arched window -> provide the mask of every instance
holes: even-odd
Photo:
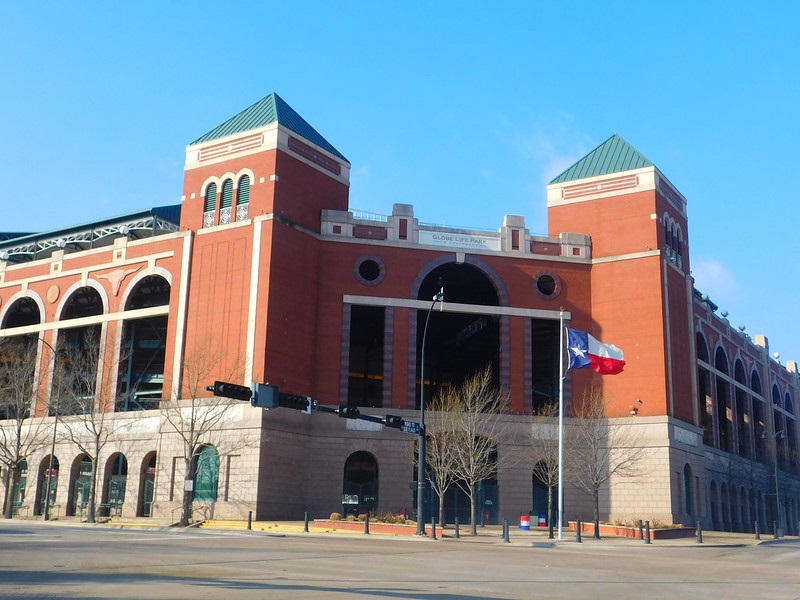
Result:
[[[250,179],[249,175],[243,175],[238,182],[237,191],[236,216],[236,220],[239,221],[247,219],[249,214],[250,188]]]
[[[780,397],[780,393],[777,384],[774,384],[772,388],[772,401],[773,405],[777,406],[781,406]]]
[[[231,179],[227,179],[223,182],[220,209],[220,224],[227,224],[231,222],[231,216],[233,201],[233,182]]]
[[[216,183],[210,183],[206,190],[206,195],[204,205],[203,227],[209,227],[215,225],[215,215],[217,199],[217,187]]]
[[[206,445],[201,447],[195,458],[194,497],[194,501],[216,501],[218,492],[219,468],[219,452],[211,445]]]
[[[791,396],[788,391],[785,393],[784,400],[784,408],[788,413],[793,415],[794,414],[793,407],[793,403],[791,397]]]

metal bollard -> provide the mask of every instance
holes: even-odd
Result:
[[[757,540],[761,540],[761,538],[758,520],[755,520],[754,523],[755,539]]]
[[[645,544],[650,544],[651,542],[650,528],[650,524],[649,520],[647,521],[646,522],[646,528],[645,526],[646,531],[646,535]]]
[[[369,518],[370,514],[368,510],[365,514],[365,518],[364,523],[365,524],[364,529],[364,534],[369,534]]]
[[[456,539],[460,538],[459,527],[459,522],[458,517],[456,517],[454,523],[454,538],[456,538]]]
[[[642,520],[639,520],[639,539],[642,540],[644,539],[644,533],[643,528],[644,530],[644,525]]]
[[[309,520],[308,513],[309,512],[305,511],[304,516],[304,532],[309,532]]]
[[[698,519],[696,528],[697,536],[697,543],[703,544],[703,538],[702,525],[700,521]]]
[[[576,542],[578,543],[582,543],[581,535],[582,525],[580,518],[576,523]]]
[[[436,517],[434,514],[431,518],[431,530],[430,539],[435,540],[437,539],[436,530],[436,526],[437,522]]]
[[[252,528],[252,511],[249,511],[248,514],[247,526],[247,530],[251,530]]]
[[[503,541],[506,543],[510,543],[509,531],[509,527],[508,520],[504,518],[503,523]]]

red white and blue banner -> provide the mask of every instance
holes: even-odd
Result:
[[[614,345],[602,343],[586,332],[567,328],[567,349],[569,357],[568,369],[591,368],[602,375],[614,375],[621,372],[626,364],[621,350]]]

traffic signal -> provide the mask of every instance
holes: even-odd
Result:
[[[387,427],[401,429],[405,422],[403,418],[399,416],[394,415],[390,415],[386,414],[384,421],[384,425]]]
[[[360,413],[358,407],[342,404],[340,404],[338,413],[340,417],[353,419],[357,419]]]
[[[278,405],[282,407],[303,411],[308,414],[312,412],[313,401],[311,397],[281,393],[278,396]]]
[[[246,401],[251,399],[253,392],[250,387],[240,385],[228,382],[220,381],[215,381],[212,390],[215,396],[219,397],[223,397]]]
[[[250,402],[252,407],[260,407],[268,409],[275,408],[279,405],[279,392],[277,387],[269,384],[265,384],[254,382],[251,387],[252,395]]]

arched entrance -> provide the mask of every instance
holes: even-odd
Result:
[[[378,503],[378,466],[375,457],[367,451],[359,451],[350,455],[345,462],[344,470],[342,500],[344,514],[352,514],[356,515],[375,510]]]
[[[106,466],[106,472],[104,480],[104,512],[109,516],[120,516],[125,497],[128,466],[126,457],[121,453],[115,453],[109,459]]]
[[[715,530],[722,530],[719,511],[719,500],[716,482],[712,480],[710,483],[709,492],[710,509],[712,521],[712,528]]]
[[[39,471],[37,479],[37,487],[38,491],[34,511],[34,515],[43,515],[45,511],[45,507],[49,503],[50,510],[55,506],[58,480],[59,464],[57,457],[53,456],[46,456],[41,462],[39,466]]]
[[[150,517],[152,513],[151,509],[154,497],[154,485],[156,469],[156,452],[151,452],[147,454],[142,462],[140,477],[139,496],[137,506],[137,516],[144,517]]]
[[[71,471],[70,484],[70,493],[68,498],[66,515],[69,516],[83,515],[89,502],[91,486],[92,462],[88,455],[82,454],[75,458]]]
[[[553,474],[557,475],[557,471],[550,469],[545,461],[541,461],[536,466],[532,474],[532,482],[533,486],[532,495],[532,507],[531,511],[532,515],[537,521],[540,517],[544,516],[548,525],[551,523],[557,524],[558,520],[558,484],[552,485],[552,500],[549,499],[549,493],[547,482],[543,475]],[[550,514],[548,519],[548,506],[549,502],[551,509]]]
[[[218,493],[219,467],[220,462],[218,450],[212,445],[204,445],[200,449],[195,458],[194,497],[194,501],[209,502],[216,501]]]

